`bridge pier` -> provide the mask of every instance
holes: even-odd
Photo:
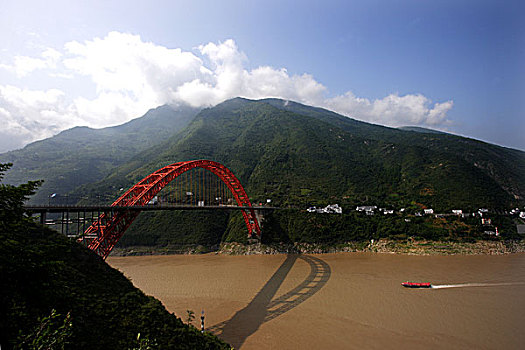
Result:
[[[264,212],[265,211],[256,209],[254,210],[255,214],[255,217],[257,221],[261,231],[261,236],[262,234],[262,228],[263,230],[262,224],[264,217]]]

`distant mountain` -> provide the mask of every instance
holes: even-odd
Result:
[[[173,107],[165,105],[149,111],[143,116],[118,126],[99,129],[94,129],[86,127],[75,127],[50,138],[32,143],[22,149],[0,154],[0,162],[12,162],[14,166],[4,179],[5,183],[17,184],[36,179],[46,180],[39,192],[31,200],[35,202],[47,202],[51,193],[59,193],[53,201],[66,201],[64,195],[80,185],[99,180],[107,175],[119,165],[131,160],[134,155],[164,141],[183,128],[192,120],[199,110],[189,107]],[[75,198],[68,198],[69,203],[79,200]]]

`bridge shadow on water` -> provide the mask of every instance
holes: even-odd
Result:
[[[326,284],[329,279],[331,274],[331,270],[329,265],[321,259],[314,257],[294,254],[290,254],[268,281],[247,306],[234,314],[232,318],[208,328],[208,330],[227,341],[235,348],[240,348],[248,337],[257,331],[262,324],[271,320],[289,311],[305,301],[316,293]],[[310,272],[306,279],[290,291],[275,299],[273,299],[297,259],[301,259],[310,265]]]

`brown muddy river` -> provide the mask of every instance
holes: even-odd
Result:
[[[189,255],[126,257],[110,257],[108,263],[123,272],[137,287],[161,300],[166,307],[184,320],[187,310],[193,310],[197,316],[194,325],[200,327],[199,313],[204,309],[206,329],[218,335],[237,349],[290,349],[413,348],[425,347],[449,349],[524,349],[525,342],[525,254],[497,256],[416,256],[358,253],[340,253],[315,255],[269,255],[257,256]],[[432,282],[437,288],[429,289],[405,289],[399,284],[407,280]]]

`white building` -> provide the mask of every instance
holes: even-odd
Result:
[[[433,209],[424,209],[424,213],[425,215],[429,215],[434,213]]]
[[[452,210],[452,213],[456,215],[462,215],[462,210],[454,209],[456,210]]]
[[[342,214],[342,208],[337,204],[331,204],[333,205],[329,205],[324,208],[316,208],[315,206],[307,208],[307,212],[313,213],[311,212],[322,213],[329,213],[329,214],[333,213]]]
[[[377,206],[357,206],[356,209],[356,211],[363,212],[363,211],[368,212],[372,212],[376,210],[377,208]]]
[[[325,207],[324,209],[326,213],[335,213],[342,214],[342,208],[337,204],[333,204]]]

